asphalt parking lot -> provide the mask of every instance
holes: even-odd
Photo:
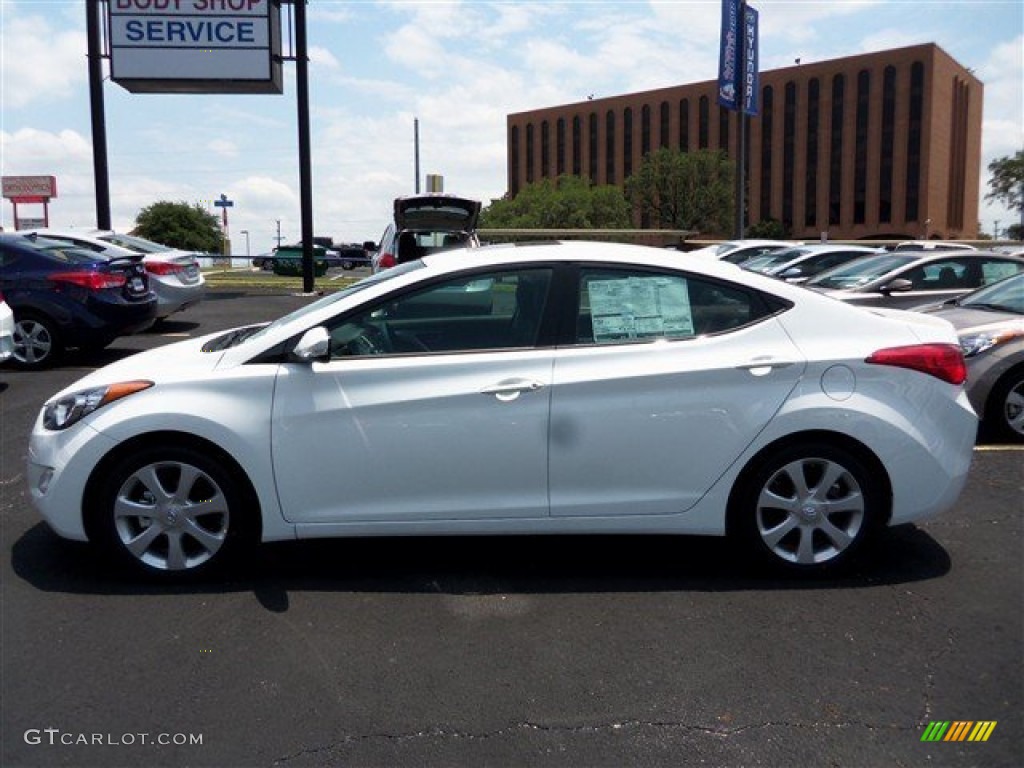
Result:
[[[265,546],[247,570],[222,583],[167,587],[123,582],[87,546],[61,541],[42,524],[27,500],[24,467],[28,430],[47,397],[95,367],[142,349],[282,314],[311,300],[303,295],[218,293],[154,331],[117,341],[98,358],[72,358],[55,370],[27,373],[0,367],[0,487],[2,491],[2,766],[789,766],[1018,766],[1024,764],[1024,493],[1024,452],[995,444],[977,449],[967,489],[953,512],[929,523],[890,530],[855,571],[841,579],[806,582],[765,577],[749,569],[723,541],[686,537],[402,539],[304,542]],[[931,722],[996,722],[987,741],[921,741]]]

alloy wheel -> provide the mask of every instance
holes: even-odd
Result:
[[[209,474],[188,463],[177,461],[163,461],[144,465],[132,472],[122,484],[116,494],[113,511],[115,532],[121,544],[130,555],[149,568],[164,571],[185,571],[193,569],[212,559],[226,543],[230,519],[227,496]]]
[[[789,462],[775,470],[763,485],[758,496],[756,508],[756,526],[762,542],[772,554],[784,561],[799,565],[819,565],[835,560],[855,543],[865,523],[867,504],[860,485],[851,471],[840,463],[829,459],[808,457]]]

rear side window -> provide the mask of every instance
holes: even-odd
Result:
[[[728,284],[677,274],[611,269],[584,269],[581,274],[575,338],[577,344],[611,344],[664,339],[677,340],[734,330],[763,318],[784,307],[781,302],[774,306],[759,293]]]

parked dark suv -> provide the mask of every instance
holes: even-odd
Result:
[[[99,350],[110,344],[116,337],[133,333],[151,326],[157,317],[157,298],[150,289],[142,255],[109,259],[99,254],[41,238],[30,239],[16,234],[0,234],[0,291],[14,313],[15,321],[13,365],[25,368],[41,368],[55,363],[66,349]]]

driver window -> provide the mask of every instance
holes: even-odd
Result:
[[[550,267],[485,273],[477,273],[448,280],[376,305],[355,315],[347,315],[328,326],[331,359],[385,355],[436,354],[486,350],[528,348],[536,346],[548,297],[552,273]]]

